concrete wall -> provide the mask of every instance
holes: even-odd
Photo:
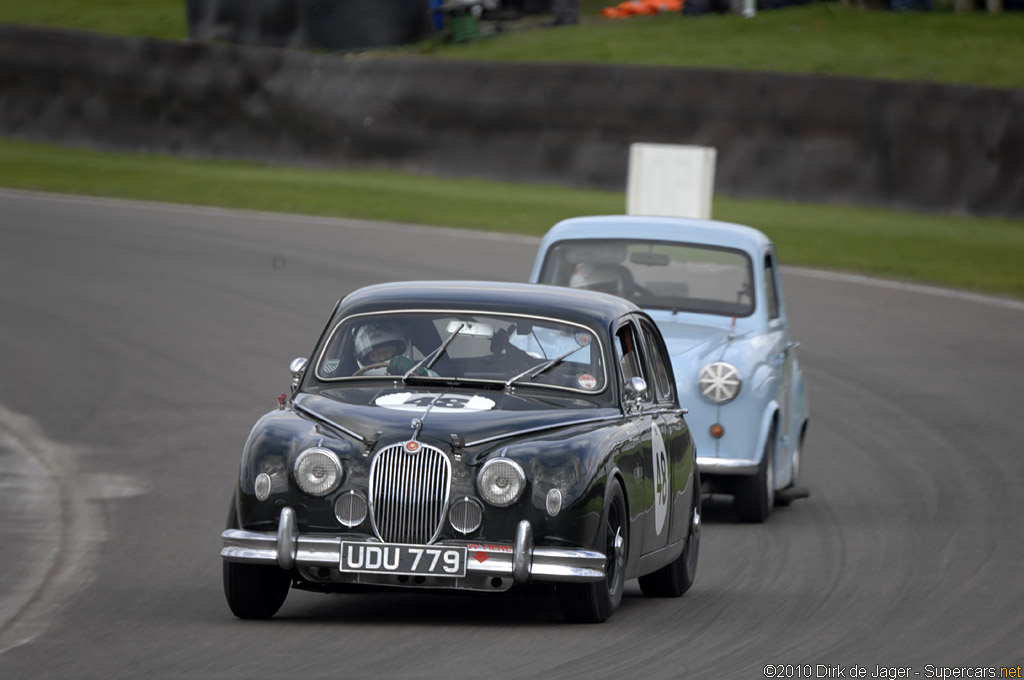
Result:
[[[505,64],[408,59],[372,59],[271,49],[172,43],[0,26],[0,134],[116,149],[166,151],[203,157],[238,157],[278,162],[390,168],[430,173],[618,189],[625,188],[628,146],[633,141],[710,145],[718,148],[717,191],[724,195],[867,204],[982,215],[1024,216],[1024,91],[719,71],[616,66]]]

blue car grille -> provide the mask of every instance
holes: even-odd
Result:
[[[436,539],[445,517],[451,486],[451,464],[441,450],[417,442],[417,451],[408,452],[409,442],[383,448],[374,456],[370,473],[370,498],[372,522],[378,536],[383,542],[396,543],[427,544]]]

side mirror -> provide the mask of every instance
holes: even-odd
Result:
[[[291,388],[294,390],[298,387],[307,364],[307,359],[304,357],[300,357],[295,359],[290,363],[289,368],[292,374]]]
[[[640,377],[632,377],[624,386],[624,391],[630,403],[637,405],[642,401],[647,393],[648,387],[646,381]]]

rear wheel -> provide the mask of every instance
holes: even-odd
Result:
[[[773,424],[768,434],[761,462],[755,475],[751,476],[739,477],[736,482],[734,501],[735,512],[740,522],[749,523],[763,523],[767,518],[774,504],[774,482],[775,427]]]
[[[698,560],[701,523],[701,497],[699,472],[695,471],[693,499],[689,516],[689,531],[683,551],[679,557],[671,563],[652,573],[638,578],[642,592],[649,597],[679,597],[689,590],[695,579]]]
[[[590,583],[563,583],[558,585],[556,592],[564,616],[571,622],[590,623],[599,623],[608,619],[620,604],[624,589],[626,560],[628,553],[628,521],[623,491],[618,481],[613,481],[603,516],[603,546],[606,557],[604,580]]]
[[[238,563],[224,561],[223,566],[223,584],[225,596],[232,613],[238,618],[247,619],[270,619],[282,606],[287,596],[290,586],[290,578],[288,573],[275,566]],[[238,528],[237,516],[233,499],[228,517],[227,528]]]

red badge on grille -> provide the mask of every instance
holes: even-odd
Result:
[[[417,453],[420,448],[419,442],[413,441],[407,441],[404,446],[406,452],[411,453]]]

